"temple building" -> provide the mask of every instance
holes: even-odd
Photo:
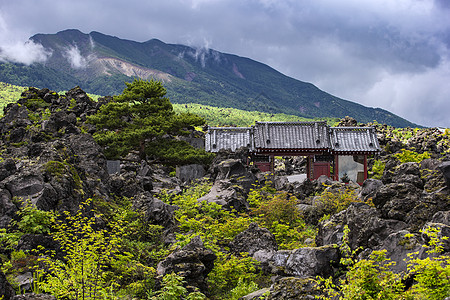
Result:
[[[206,137],[205,144],[206,151],[217,152],[224,148],[233,151],[245,146],[249,151],[251,162],[264,172],[274,170],[274,157],[279,156],[302,156],[307,157],[307,179],[316,179],[322,175],[326,175],[334,180],[345,181],[351,180],[361,185],[367,177],[367,157],[379,152],[380,148],[374,127],[330,127],[324,122],[258,122],[252,127],[209,127]]]

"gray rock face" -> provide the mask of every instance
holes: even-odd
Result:
[[[48,294],[40,294],[28,293],[24,293],[26,294],[17,295],[12,298],[12,300],[55,300],[57,299],[53,296]]]
[[[268,261],[275,252],[277,248],[275,237],[269,230],[265,228],[261,228],[255,223],[251,223],[249,228],[238,234],[229,245],[231,251],[237,254],[244,252],[246,252],[251,256],[260,261]]]
[[[295,276],[301,278],[305,278],[319,276],[327,277],[333,274],[333,266],[337,266],[340,259],[340,255],[338,247],[331,245],[320,247],[310,247],[300,248],[289,252],[283,251],[274,255],[274,262],[275,266],[284,268],[285,273],[290,276]]]
[[[10,300],[14,298],[15,293],[12,287],[7,280],[5,275],[0,269],[0,297],[4,296],[3,300]]]
[[[58,243],[52,238],[52,237],[40,234],[25,234],[18,240],[17,250],[21,250],[25,251],[29,250],[38,249],[38,245],[43,247],[47,250],[57,250],[59,247]]]
[[[422,195],[422,191],[410,183],[391,183],[383,186],[378,190],[373,198],[373,202],[377,208],[381,210],[384,218],[394,219],[398,220],[405,221],[407,213],[411,211],[421,199]]]
[[[270,293],[267,299],[270,300],[308,300],[315,299],[315,296],[320,295],[320,291],[317,287],[315,279],[310,278],[282,277],[277,280],[270,289]]]
[[[391,234],[400,230],[407,228],[407,224],[401,221],[382,218],[380,213],[377,209],[362,203],[353,203],[345,210],[333,216],[328,220],[319,224],[319,229],[316,238],[316,245],[340,244],[342,239],[345,224],[350,228],[349,239],[349,245],[354,250],[359,247],[375,249],[381,245],[382,241]]]
[[[442,173],[445,179],[445,181],[447,185],[447,187],[450,187],[450,161],[446,161],[444,162],[438,166],[438,168]]]
[[[369,179],[365,180],[361,188],[361,190],[358,196],[358,197],[364,201],[366,201],[370,198],[374,197],[377,191],[383,184],[384,183],[380,180],[374,179]]]
[[[179,275],[184,277],[187,285],[198,287],[201,291],[205,291],[207,287],[206,281],[206,277],[212,269],[214,265],[214,260],[216,259],[216,255],[209,249],[205,248],[199,236],[196,236],[185,246],[181,249],[175,251],[164,260],[159,263],[157,267],[157,273],[161,276],[174,272]]]
[[[195,179],[198,179],[204,177],[206,173],[204,168],[202,165],[196,164],[192,164],[188,165],[182,166],[177,166],[176,170],[176,174],[177,178],[181,180],[183,182],[189,182]]]
[[[395,265],[390,266],[390,268],[394,273],[406,272],[407,266],[408,253],[419,251],[423,248],[420,242],[415,236],[411,237],[406,236],[411,233],[406,230],[401,230],[391,234],[385,239],[379,249],[386,249],[386,257],[390,259],[395,262]]]
[[[249,205],[246,199],[246,193],[244,189],[238,185],[234,184],[231,180],[216,180],[213,185],[209,193],[202,197],[198,199],[199,203],[205,201],[209,203],[216,203],[220,205],[225,209],[229,210],[234,209],[238,211],[246,211],[249,209]]]
[[[329,246],[317,247],[307,247],[294,250],[282,250],[276,252],[272,259],[275,266],[281,268],[287,276],[295,276],[301,278],[305,278],[319,276],[329,276],[333,274],[334,270],[333,268],[338,265],[340,257],[339,249],[333,245],[327,245]]]
[[[147,220],[154,224],[161,225],[167,228],[174,225],[175,223],[173,216],[175,211],[179,208],[176,206],[167,204],[162,201],[147,194],[141,196],[146,198],[146,213],[145,215]]]

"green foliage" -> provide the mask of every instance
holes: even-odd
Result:
[[[194,236],[200,236],[205,246],[213,251],[217,256],[213,269],[208,276],[208,280],[211,293],[218,299],[226,299],[229,291],[236,287],[241,279],[248,286],[257,276],[255,264],[257,263],[252,258],[244,256],[240,257],[222,252],[222,247],[226,246],[236,235],[246,229],[252,221],[248,215],[223,210],[221,206],[214,203],[198,202],[197,199],[207,193],[211,187],[210,183],[204,182],[190,188],[180,195],[169,195],[165,192],[158,197],[163,201],[176,205],[180,208],[175,213],[175,217],[179,224],[180,233],[177,234],[177,245],[181,247],[187,244]]]
[[[94,135],[95,140],[101,145],[105,147],[105,153],[108,158],[116,158],[120,156],[124,156],[133,150],[139,151],[140,157],[145,159],[145,154],[151,148],[148,143],[157,143],[164,135],[181,135],[186,133],[184,129],[192,125],[200,125],[204,123],[203,119],[197,116],[190,114],[175,114],[169,99],[165,97],[166,92],[161,82],[137,80],[136,79],[131,83],[126,83],[127,86],[121,95],[114,97],[114,100],[102,106],[97,114],[88,118],[88,121],[96,125],[98,131]]]
[[[50,233],[53,224],[55,219],[55,214],[50,211],[45,211],[37,209],[30,201],[26,201],[17,213],[20,217],[20,219],[17,223],[18,230],[22,233],[25,234],[29,233],[34,234],[46,234]]]
[[[401,163],[412,162],[420,162],[423,160],[431,157],[429,153],[427,152],[425,152],[421,154],[418,153],[410,150],[404,149],[402,149],[402,152],[394,154],[394,158],[395,156]]]
[[[17,213],[18,217],[18,221],[11,221],[8,230],[4,229],[0,229],[0,247],[6,252],[11,252],[15,250],[21,236],[25,234],[48,234],[51,230],[55,216],[53,212],[40,210],[35,207],[29,200],[25,201],[18,199],[18,203],[21,205]]]
[[[230,291],[228,296],[227,299],[232,300],[237,300],[244,296],[249,294],[259,289],[258,285],[254,282],[253,281],[247,282],[245,281],[241,278],[239,278],[238,282],[235,288],[234,288]]]
[[[73,299],[87,298],[92,299],[114,299],[114,291],[119,287],[115,279],[106,281],[105,268],[110,265],[115,255],[119,254],[120,237],[125,234],[123,223],[119,222],[112,224],[112,228],[95,230],[95,217],[86,217],[87,209],[92,201],[89,199],[79,207],[79,211],[74,215],[67,212],[64,213],[65,220],[58,219],[54,226],[54,231],[50,234],[60,245],[65,254],[64,261],[58,260],[54,255],[39,257],[40,264],[45,269],[38,269],[36,273],[45,273],[45,279],[38,283],[39,288],[53,295],[58,298]]]
[[[28,108],[32,110],[44,109],[45,108],[51,105],[42,99],[38,98],[35,99],[27,99],[27,100],[24,105]]]
[[[442,299],[450,295],[450,256],[441,254],[443,250],[442,245],[446,237],[441,237],[439,229],[430,227],[424,232],[430,239],[429,243],[423,247],[428,248],[427,252],[430,256],[423,259],[417,258],[418,252],[409,254],[408,266],[406,274],[398,274],[391,271],[389,267],[395,263],[386,258],[386,250],[374,251],[367,258],[354,262],[355,252],[351,251],[345,238],[348,234],[348,228],[344,235],[343,246],[341,250],[345,259],[340,261],[342,265],[349,267],[344,279],[340,279],[338,284],[333,283],[332,277],[327,279],[319,278],[318,281],[325,295],[318,297],[324,299],[359,299],[363,300],[370,299],[430,299],[435,300]],[[401,278],[414,278],[413,286],[406,290]],[[408,234],[405,238],[409,238]]]
[[[20,94],[23,92],[24,88],[19,86],[14,85],[2,82],[0,82],[0,116],[2,115],[3,109],[6,105],[10,103],[14,103],[20,98]]]
[[[304,241],[308,238],[313,238],[316,234],[315,230],[311,225],[307,225],[298,211],[296,207],[297,203],[297,199],[293,196],[285,192],[278,192],[271,187],[271,182],[267,180],[265,185],[259,188],[251,190],[247,199],[251,208],[252,216],[259,226],[269,229],[274,235],[280,249],[293,249],[305,246]]]
[[[369,258],[358,261],[346,274],[346,281],[342,286],[341,292],[343,297],[342,299],[356,300],[377,299],[398,299],[402,293],[404,287],[401,281],[401,276],[389,270],[389,266],[395,263],[385,258],[385,250],[380,251],[373,251]]]
[[[268,193],[258,201],[252,200],[253,205],[259,202],[259,205],[253,206],[252,209],[252,214],[259,225],[268,229],[273,233],[280,249],[294,249],[304,246],[303,242],[309,237],[313,237],[315,233],[314,229],[310,226],[306,225],[296,206],[297,204],[297,199],[285,192],[272,194]],[[252,197],[257,198],[255,195],[255,191],[252,191]]]
[[[427,252],[430,256],[423,259],[415,258],[413,257],[418,255],[418,252],[409,254],[410,260],[408,263],[408,271],[410,274],[414,274],[414,279],[416,283],[410,290],[408,294],[415,299],[424,299],[437,300],[450,295],[450,255],[441,255],[444,250],[443,246],[444,242],[449,237],[441,236],[439,228],[433,227],[429,227],[421,233],[426,235],[430,238],[428,245],[424,245],[425,248],[428,248]]]
[[[161,290],[155,293],[151,293],[154,295],[149,295],[148,300],[179,300],[183,299],[190,300],[201,300],[206,299],[206,296],[198,291],[194,292],[188,293],[187,289],[183,286],[184,280],[183,282],[183,277],[173,273],[167,274],[163,277],[163,286]]]
[[[155,157],[160,159],[163,162],[169,165],[201,164],[207,165],[207,164],[211,163],[215,154],[207,152],[203,149],[194,148],[186,142],[178,140],[161,139],[157,141],[148,143],[146,147],[146,154],[151,157]]]
[[[331,215],[347,209],[350,204],[354,202],[361,202],[357,197],[355,190],[349,187],[344,188],[346,189],[334,189],[328,188],[319,194],[315,199],[315,206],[321,210],[324,215]]]
[[[374,179],[381,179],[384,172],[385,166],[386,164],[380,160],[375,160],[371,171],[369,171],[369,176]]]
[[[313,121],[317,119],[303,118],[298,116],[281,113],[272,114],[259,111],[250,111],[234,108],[226,107],[216,107],[203,104],[187,103],[185,104],[173,104],[174,111],[181,113],[192,113],[203,117],[208,125],[213,126],[238,126],[242,127],[254,125],[256,121],[282,121],[286,122]],[[329,124],[335,120],[332,118],[325,118],[322,120],[327,120]]]

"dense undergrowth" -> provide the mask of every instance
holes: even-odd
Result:
[[[187,297],[188,293],[182,289],[182,279],[173,274],[163,279],[162,290],[155,290],[156,265],[171,252],[186,245],[194,236],[200,236],[206,248],[211,249],[217,257],[212,271],[208,276],[209,293],[210,299],[236,299],[268,284],[269,279],[262,271],[257,261],[243,254],[235,254],[229,251],[229,243],[253,222],[272,231],[277,241],[279,249],[293,249],[304,246],[307,239],[313,240],[316,232],[314,226],[306,224],[302,217],[295,208],[295,197],[284,192],[278,192],[268,184],[252,189],[249,196],[251,210],[247,213],[223,210],[217,203],[200,203],[196,200],[209,191],[212,183],[200,182],[178,195],[163,193],[159,195],[162,200],[179,207],[175,214],[179,230],[176,235],[176,242],[169,247],[164,246],[162,242],[162,227],[148,223],[142,214],[132,209],[130,199],[117,199],[110,203],[99,198],[89,199],[81,205],[76,213],[59,213],[39,210],[30,204],[25,205],[19,210],[17,220],[12,223],[8,231],[4,230],[0,231],[0,241],[2,248],[3,271],[12,283],[18,272],[31,271],[35,279],[32,289],[36,292],[48,292],[60,299],[79,299],[82,295],[90,299],[117,299],[121,298],[156,299],[165,299],[162,294],[177,291]],[[60,243],[61,249],[44,249],[40,247],[32,251],[16,250],[19,239],[26,234],[47,234]],[[323,194],[325,200],[328,204],[339,199],[330,199],[330,195]],[[192,294],[190,299],[196,299],[202,295],[198,292]],[[17,293],[21,292],[16,284]]]

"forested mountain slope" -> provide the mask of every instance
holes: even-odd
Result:
[[[67,30],[52,34],[38,34],[30,38],[35,42],[42,44],[51,55],[45,63],[28,66],[6,63],[0,63],[0,81],[27,86],[45,87],[55,90],[67,90],[78,84],[87,92],[96,94],[109,95],[120,93],[124,87],[124,81],[130,81],[130,77],[153,78],[163,81],[173,103],[196,103],[221,107],[229,107],[271,113],[285,113],[309,118],[338,117],[351,116],[361,122],[370,122],[374,120],[399,127],[417,126],[381,108],[370,108],[328,94],[310,83],[303,82],[286,76],[266,65],[250,59],[203,48],[199,49],[177,44],[167,44],[157,39],[141,42],[126,40],[96,32],[85,34],[77,30]]]

